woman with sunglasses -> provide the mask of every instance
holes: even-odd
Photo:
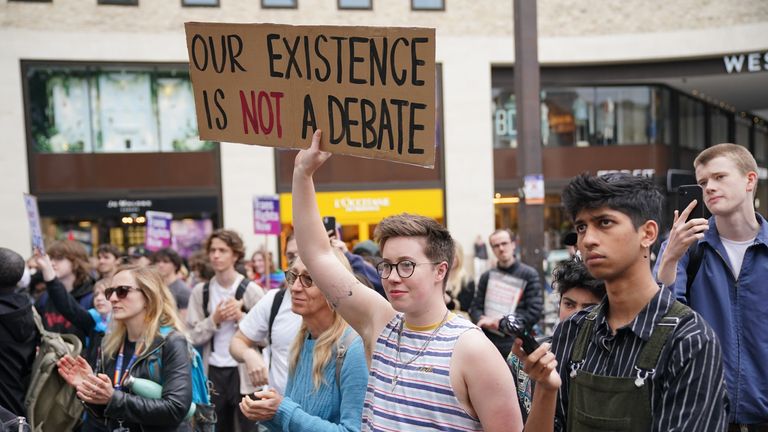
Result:
[[[363,344],[360,338],[331,307],[308,273],[300,257],[296,257],[289,270],[285,272],[287,288],[290,292],[292,311],[302,317],[302,323],[291,351],[288,381],[284,396],[273,389],[260,391],[241,399],[240,408],[249,420],[258,421],[272,431],[359,431],[361,427],[362,410],[368,374]],[[338,251],[335,255],[351,273],[350,262]]]
[[[103,340],[101,353],[94,371],[81,356],[76,359],[66,356],[59,361],[59,373],[68,383],[77,389],[77,397],[83,401],[90,412],[106,423],[108,430],[119,431],[176,431],[189,430],[184,419],[192,401],[191,360],[187,339],[183,332],[183,324],[178,317],[174,299],[156,269],[149,267],[128,266],[119,268],[105,294],[112,305],[112,318],[109,331]],[[162,385],[162,399],[152,399],[132,393],[125,385],[127,376],[149,379]]]

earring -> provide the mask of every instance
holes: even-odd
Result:
[[[644,250],[644,254],[643,256],[646,260],[648,257],[648,252],[649,246],[648,246],[644,244],[641,245]]]

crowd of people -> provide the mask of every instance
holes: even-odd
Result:
[[[563,191],[563,204],[574,223],[576,254],[554,270],[552,285],[560,294],[560,322],[553,334],[523,345],[522,336],[532,333],[543,312],[543,284],[537,271],[517,258],[515,233],[499,228],[487,237],[495,264],[487,270],[488,254],[482,239],[475,242],[474,262],[464,263],[465,253],[446,228],[425,216],[403,214],[384,218],[375,229],[376,242],[360,242],[352,250],[324,225],[316,202],[313,175],[331,155],[319,150],[320,131],[316,131],[310,147],[297,155],[293,175],[294,232],[284,246],[284,272],[269,252],[258,250],[247,259],[243,239],[233,230],[218,229],[209,236],[199,253],[185,261],[173,248],[124,256],[114,245],[100,245],[92,259],[76,241],[56,241],[26,261],[15,251],[0,249],[0,421],[23,425],[29,381],[41,335],[34,322],[39,318],[47,332],[73,335],[82,342],[82,352],[61,356],[56,363],[58,374],[84,410],[76,429],[84,431],[418,431],[422,430],[491,431],[531,430],[536,431],[768,431],[768,364],[763,360],[768,344],[768,332],[761,321],[768,308],[761,289],[768,272],[768,225],[753,205],[758,170],[753,157],[741,145],[721,144],[702,151],[693,164],[705,199],[675,212],[672,229],[652,267],[651,250],[659,238],[663,196],[650,179],[622,174],[576,176]],[[213,415],[206,423],[195,380],[200,355]],[[688,219],[696,203],[708,207],[713,217]],[[138,388],[143,381],[157,385],[157,395]],[[32,268],[33,275],[22,288],[18,284]]]

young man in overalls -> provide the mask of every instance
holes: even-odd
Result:
[[[526,357],[518,340],[512,350],[526,362],[524,369],[537,384],[531,412],[525,430],[546,431],[593,431],[598,430],[645,431],[724,431],[727,425],[727,398],[724,384],[720,345],[713,331],[699,315],[675,300],[670,290],[662,290],[653,278],[649,261],[650,249],[658,235],[658,222],[662,204],[662,196],[650,179],[619,174],[597,177],[584,175],[574,178],[565,189],[562,198],[567,212],[573,219],[578,238],[577,246],[589,271],[594,277],[605,281],[607,295],[599,305],[574,314],[556,329],[551,346],[545,343]]]

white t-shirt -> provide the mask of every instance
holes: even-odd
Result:
[[[302,317],[292,312],[290,290],[287,290],[274,321],[272,329],[272,345],[263,350],[264,360],[269,367],[269,382],[280,394],[284,394],[287,381],[290,350],[302,323]],[[268,291],[264,297],[253,307],[239,325],[240,331],[249,339],[255,342],[267,343],[269,320],[271,309],[276,295],[279,290],[275,289]]]
[[[746,250],[754,243],[755,239],[739,242],[730,240],[720,236],[720,238],[724,246],[728,256],[735,278],[738,279]]]
[[[237,329],[237,323],[230,320],[220,322],[219,328],[213,336],[213,350],[210,355],[208,360],[209,364],[218,367],[236,367],[239,363],[229,354],[229,347],[231,340]],[[208,310],[210,315],[212,315],[219,303],[229,298],[234,298],[239,284],[243,277],[241,276],[236,278],[233,284],[226,288],[219,285],[215,277],[210,281]],[[255,289],[256,283],[250,282],[248,289]]]

